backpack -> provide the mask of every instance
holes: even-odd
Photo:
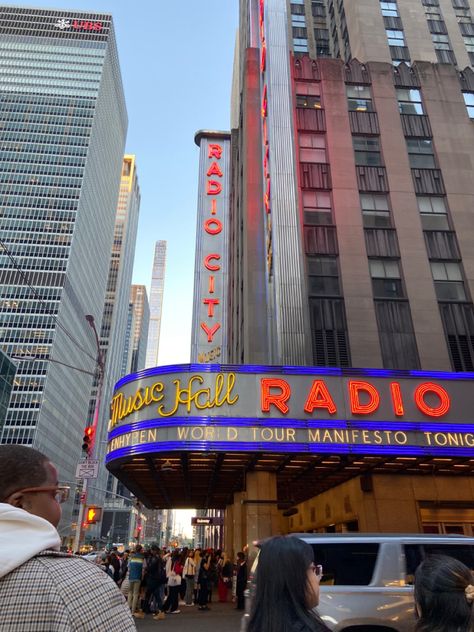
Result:
[[[165,565],[161,563],[158,575],[158,584],[162,585],[167,583],[167,579]]]

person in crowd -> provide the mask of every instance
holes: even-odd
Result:
[[[314,609],[319,604],[319,585],[322,569],[314,564],[313,550],[310,545],[293,536],[277,536],[264,541],[259,556],[255,595],[246,632],[325,632],[329,631]]]
[[[109,555],[105,553],[100,556],[100,561],[99,565],[102,570],[106,573],[113,579],[114,579],[114,569],[112,565],[110,555]]]
[[[114,581],[118,584],[120,580],[120,576],[121,564],[118,554],[117,547],[114,548],[109,555],[110,564],[113,570],[113,577]]]
[[[245,609],[245,603],[244,592],[246,588],[247,584],[247,564],[245,554],[241,551],[237,553],[236,570],[236,609],[241,610]]]
[[[181,550],[179,563],[183,569],[181,576],[182,576],[181,584],[179,591],[179,605],[181,606],[185,605],[186,583],[186,579],[184,573],[184,565],[187,559],[189,550],[188,547],[185,547]]]
[[[416,632],[474,632],[474,577],[472,571],[465,565],[457,559],[444,555],[430,555],[420,564],[415,573],[415,586],[414,591],[415,609],[417,617]]]
[[[210,573],[212,556],[210,552],[207,552],[202,558],[200,562],[198,580],[198,609],[201,611],[210,609],[208,605],[209,593],[209,588],[211,581]]]
[[[195,573],[194,578],[194,589],[193,600],[194,604],[198,604],[198,595],[199,575],[201,560],[201,549],[197,548],[194,552]]]
[[[161,587],[166,581],[166,576],[164,563],[161,557],[160,550],[157,545],[151,545],[144,581],[146,589],[143,609],[145,613],[153,613],[157,619],[164,619],[163,604]]]
[[[184,563],[183,574],[186,582],[185,605],[189,607],[189,606],[193,606],[194,578],[195,578],[196,567],[194,559],[194,551],[189,549],[188,555]]]
[[[182,577],[181,576],[183,568],[180,563],[180,553],[176,550],[168,559],[166,566],[166,570],[168,590],[168,596],[163,606],[163,611],[172,614],[177,614],[181,612],[178,607],[179,603],[179,591]]]
[[[143,618],[143,612],[137,609],[138,602],[140,597],[142,582],[145,572],[145,558],[142,545],[137,544],[133,553],[130,555],[128,563],[128,576],[129,582],[128,603],[133,616],[137,618]]]
[[[220,558],[221,552],[220,550],[215,551],[209,548],[208,552],[210,561],[209,564],[209,569],[208,573],[209,577],[208,590],[208,603],[212,603],[212,593],[214,588],[217,588],[218,584],[218,562]]]
[[[232,563],[225,550],[221,555],[217,565],[218,573],[218,590],[219,602],[223,603],[227,602],[229,590],[232,585],[233,568]]]
[[[59,551],[61,541],[56,528],[61,518],[61,503],[68,499],[69,488],[59,485],[56,468],[44,454],[32,448],[21,445],[0,445],[0,629],[10,632],[62,632],[115,630],[113,632],[134,632],[136,628],[123,596],[113,580],[96,565],[82,558]]]

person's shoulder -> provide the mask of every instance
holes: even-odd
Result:
[[[41,565],[48,570],[49,581],[55,586],[56,592],[74,624],[73,629],[113,629],[117,632],[127,632],[137,630],[128,607],[125,602],[124,597],[111,577],[94,563],[77,556],[52,552],[44,552],[36,557],[36,563]]]
[[[73,580],[75,584],[78,577],[82,581],[93,582],[92,586],[99,584],[101,585],[106,581],[111,581],[107,573],[94,563],[79,556],[53,551],[45,551],[35,556],[36,564],[40,565],[48,572],[49,572],[59,586],[64,586],[69,585]],[[87,586],[91,587],[90,582]]]

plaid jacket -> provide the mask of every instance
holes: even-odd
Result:
[[[0,632],[131,632],[136,631],[135,623],[120,591],[110,577],[98,567],[84,559],[55,551],[43,551],[0,579]]]

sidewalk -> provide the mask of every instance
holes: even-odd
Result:
[[[173,630],[181,632],[239,632],[241,619],[244,611],[236,611],[234,603],[216,603],[214,602],[210,604],[211,611],[199,611],[197,606],[191,607],[180,606],[180,614],[172,615],[166,615],[166,620],[154,621],[151,615],[146,615],[144,619],[135,619],[138,632],[145,632],[153,630],[167,632]]]

